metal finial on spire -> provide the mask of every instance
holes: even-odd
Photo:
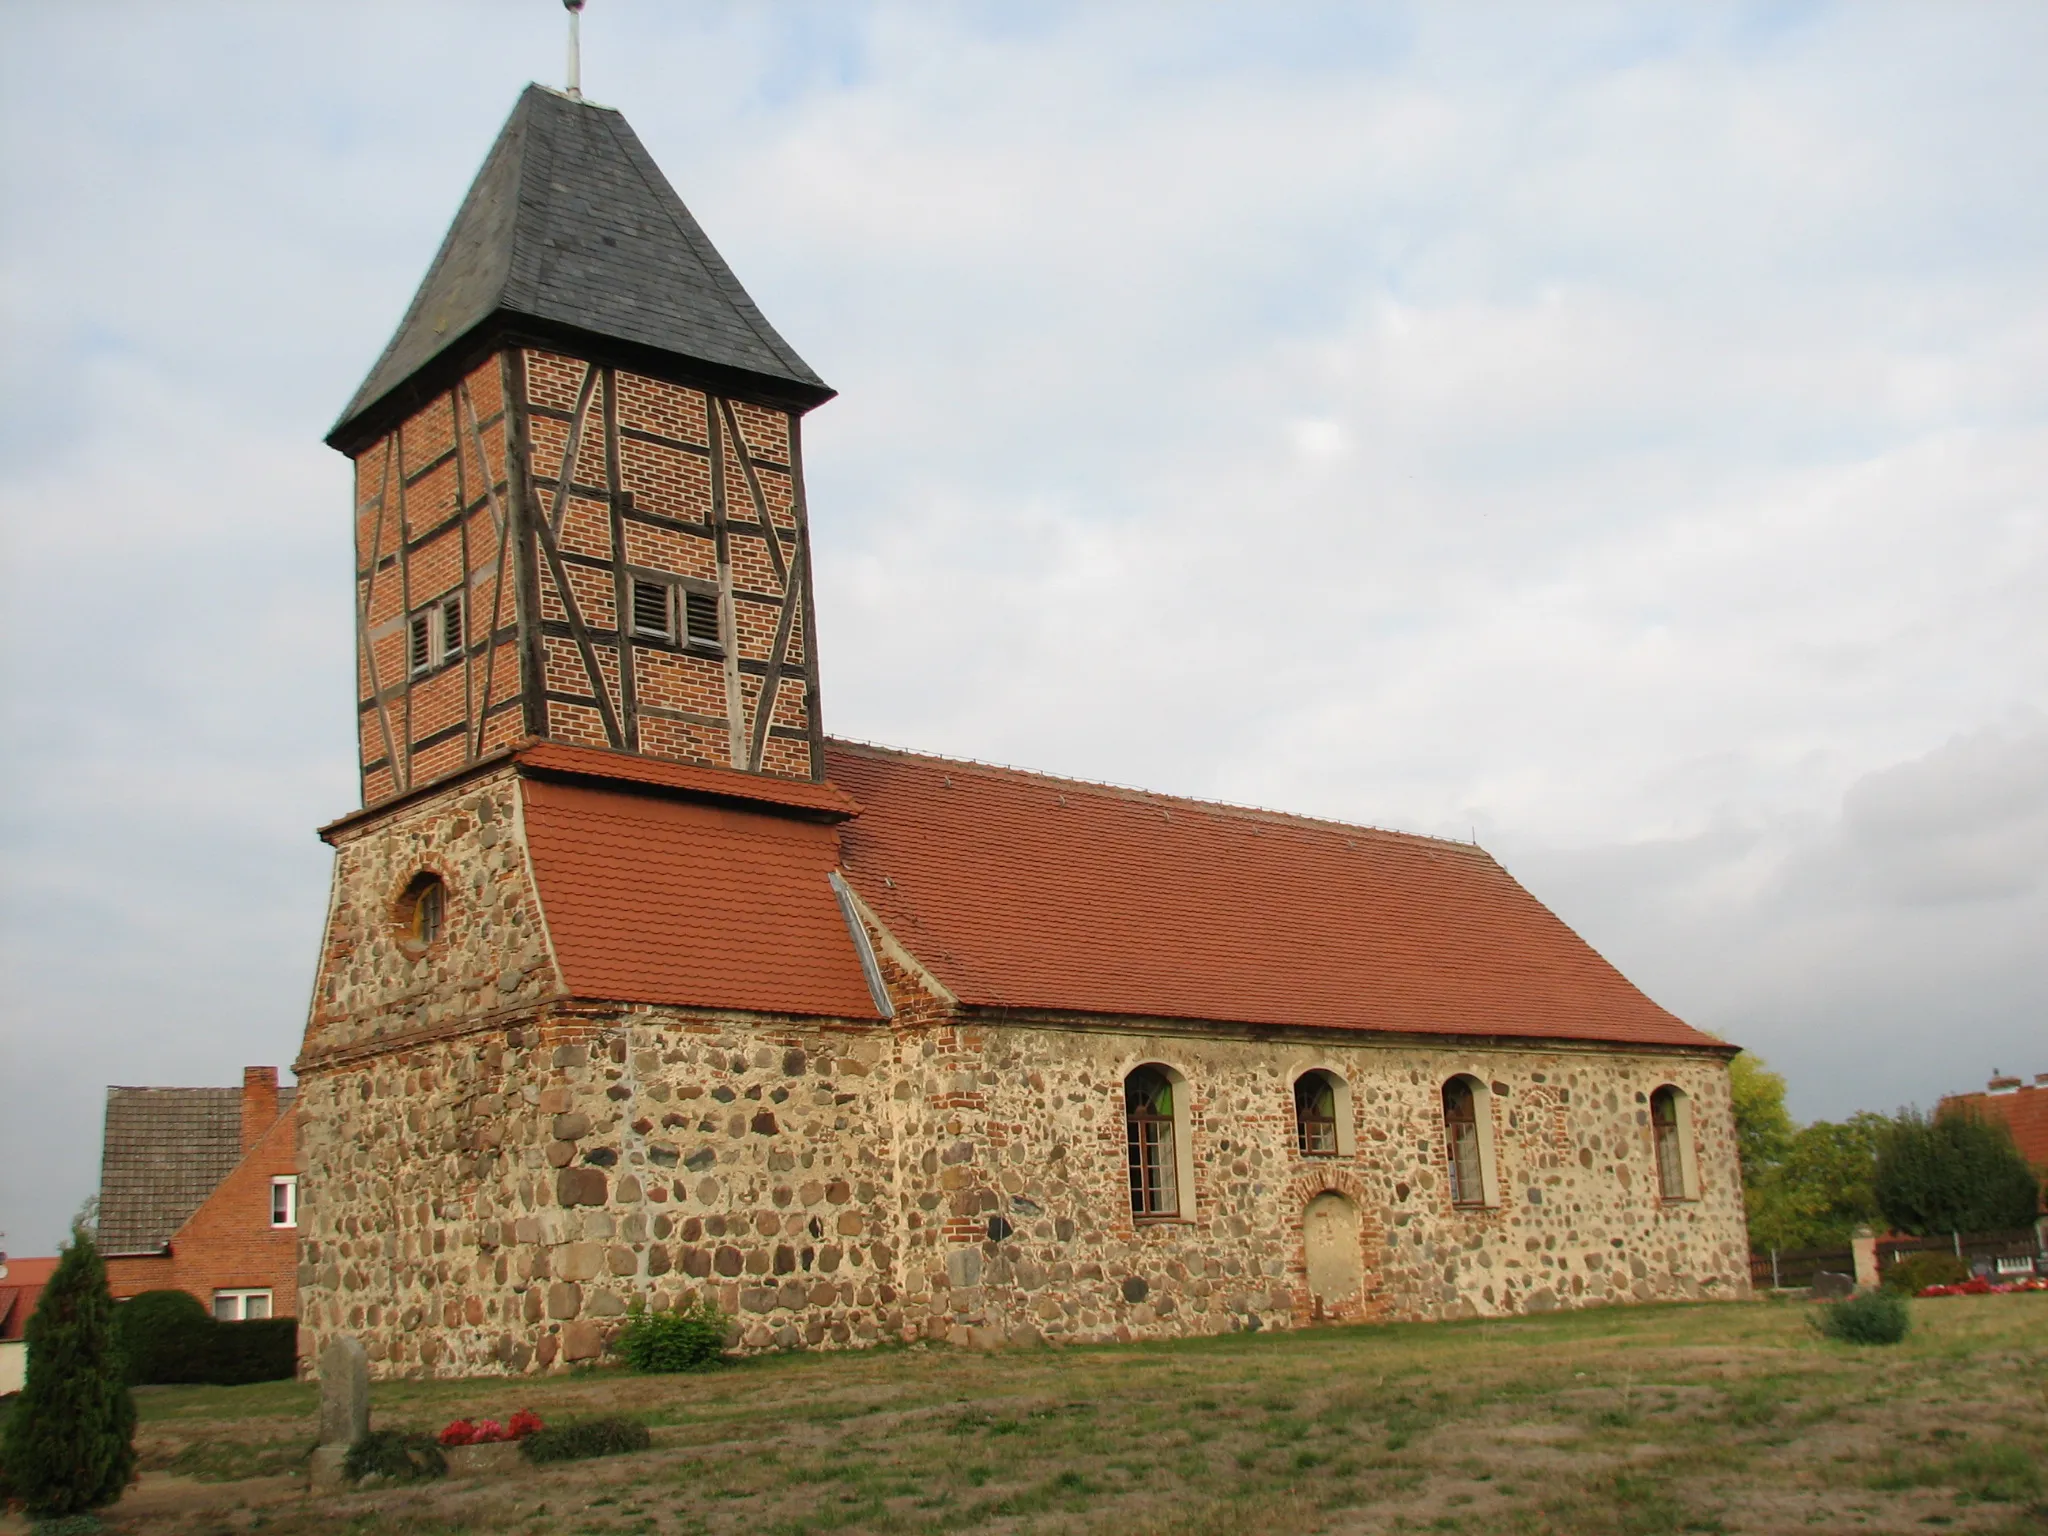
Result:
[[[563,0],[565,8],[569,13],[569,32],[567,50],[567,74],[566,95],[581,101],[580,76],[580,14],[586,0]]]

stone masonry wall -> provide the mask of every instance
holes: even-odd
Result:
[[[639,1010],[621,1014],[555,1009],[494,1036],[445,1040],[300,1079],[308,1126],[301,1279],[302,1349],[310,1359],[335,1331],[361,1335],[381,1374],[443,1374],[538,1369],[594,1357],[634,1297],[665,1308],[706,1290],[745,1322],[750,1347],[869,1343],[902,1331],[889,1185],[893,1157],[876,1080],[890,1042],[880,1030]]]
[[[1323,1190],[1342,1191],[1360,1211],[1364,1293],[1338,1316],[1397,1319],[1489,1315],[1604,1302],[1745,1295],[1746,1257],[1725,1080],[1717,1058],[1571,1049],[1462,1048],[1119,1031],[1067,1023],[877,1025],[552,1006],[502,1030],[444,1038],[306,1073],[301,1312],[309,1357],[335,1331],[360,1334],[385,1375],[537,1370],[596,1356],[636,1296],[659,1309],[707,1294],[737,1319],[747,1348],[844,1346],[915,1335],[971,1343],[1147,1337],[1308,1321],[1300,1213]],[[1196,1180],[1190,1221],[1135,1224],[1129,1214],[1121,1110],[1123,1073],[1144,1061],[1173,1065],[1189,1087]],[[1500,1205],[1474,1213],[1448,1206],[1437,1095],[1444,1075],[1470,1069],[1496,1085]],[[1654,1192],[1646,1098],[1662,1082],[1681,1085],[1697,1104],[1701,1198],[1667,1205]],[[1291,1077],[1313,1065],[1351,1082],[1356,1154],[1308,1159],[1294,1150]]]
[[[302,1065],[404,1039],[488,1027],[559,993],[561,986],[533,886],[513,770],[507,767],[391,814],[366,829],[340,835],[322,954],[302,1054]],[[443,932],[428,949],[415,951],[398,921],[397,904],[413,878],[426,871],[440,876],[449,888]]]
[[[895,1096],[908,1110],[895,1133],[907,1197],[903,1305],[928,1334],[967,1343],[1014,1337],[1123,1338],[1308,1321],[1301,1219],[1307,1203],[1326,1190],[1344,1194],[1359,1213],[1363,1294],[1337,1316],[1414,1319],[1503,1314],[1593,1303],[1747,1295],[1747,1248],[1724,1064],[1714,1057],[1505,1044],[1440,1048],[1368,1041],[1253,1038],[1222,1032],[1143,1033],[1046,1023],[936,1029],[901,1042]],[[1175,1068],[1189,1091],[1195,1182],[1192,1213],[1183,1221],[1135,1222],[1128,1206],[1122,1083],[1130,1069],[1151,1062]],[[1445,1078],[1463,1071],[1493,1083],[1499,1202],[1486,1210],[1453,1208],[1447,1186],[1440,1093]],[[1646,1100],[1666,1082],[1694,1098],[1700,1198],[1666,1203],[1657,1193]],[[1305,1157],[1296,1146],[1292,1082],[1311,1067],[1336,1073],[1350,1083],[1354,1154]]]

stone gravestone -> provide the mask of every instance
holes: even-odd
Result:
[[[1816,1300],[1842,1299],[1854,1294],[1857,1288],[1855,1277],[1826,1271],[1819,1271],[1814,1277],[1811,1287],[1811,1297]]]
[[[342,1463],[348,1448],[367,1435],[369,1428],[369,1384],[367,1356],[361,1341],[351,1336],[337,1336],[319,1355],[319,1377],[321,1385],[319,1445],[313,1457],[312,1480],[315,1487],[337,1487],[342,1481]]]

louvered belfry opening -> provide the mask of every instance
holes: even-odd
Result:
[[[672,606],[672,588],[666,583],[635,579],[632,584],[632,620],[635,631],[641,635],[666,639],[673,637]]]
[[[692,645],[708,648],[719,648],[721,644],[718,598],[712,594],[693,590],[685,593],[688,639]]]
[[[414,615],[409,625],[408,656],[410,672],[414,675],[424,674],[431,669],[433,662],[433,634],[430,614],[425,613]]]

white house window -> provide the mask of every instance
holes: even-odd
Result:
[[[271,1203],[271,1224],[273,1228],[290,1228],[296,1226],[296,1177],[275,1177],[270,1181]]]
[[[266,1319],[272,1315],[272,1291],[267,1289],[254,1289],[216,1290],[213,1296],[213,1315],[218,1320],[227,1322]]]

